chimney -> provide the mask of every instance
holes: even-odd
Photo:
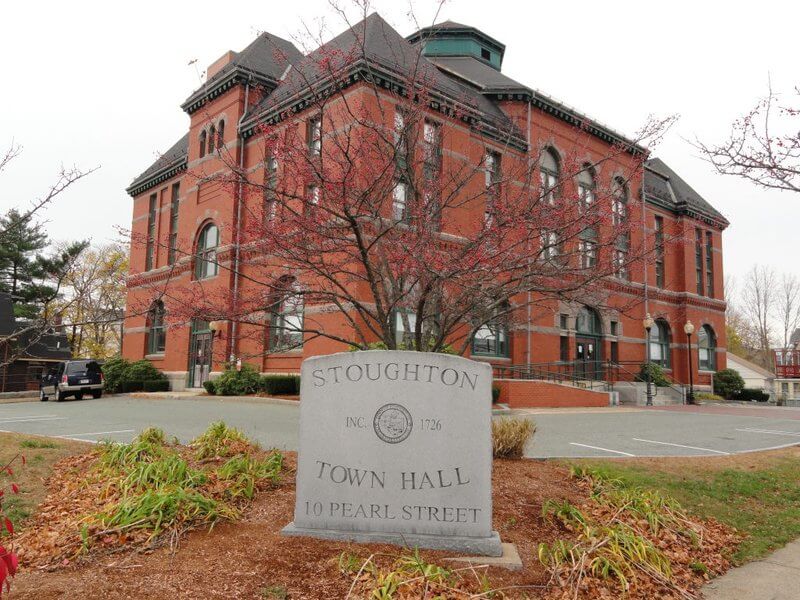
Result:
[[[210,79],[235,58],[237,53],[231,50],[229,50],[219,58],[215,61],[207,68],[206,77],[206,81],[210,80]]]

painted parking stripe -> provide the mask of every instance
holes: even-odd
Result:
[[[800,437],[800,432],[792,431],[770,430],[766,429],[748,428],[742,428],[740,429],[736,429],[736,431],[752,433],[760,433],[776,435],[793,436]]]
[[[692,446],[674,443],[643,439],[639,438],[632,438],[633,440],[643,442],[664,445],[685,448],[689,449],[705,451],[719,454],[724,455],[729,455],[729,452],[720,451],[718,450],[701,447]]]
[[[52,436],[59,438],[73,439],[82,437],[87,436],[93,436],[110,434],[121,433],[131,433],[136,430],[113,430],[115,431],[92,432],[71,434]]]
[[[0,424],[10,424],[30,422],[43,422],[59,420],[66,420],[66,417],[58,417],[55,416],[51,417],[24,418],[10,419],[0,419]]]
[[[602,451],[621,455],[631,457],[635,457],[636,455],[625,452],[600,447],[577,443],[572,442],[571,445]]]

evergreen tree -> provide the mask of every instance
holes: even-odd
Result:
[[[47,256],[41,252],[50,244],[41,224],[33,222],[32,218],[21,213],[15,209],[11,209],[0,220],[0,291],[10,293],[14,301],[14,311],[16,316],[26,318],[35,318],[39,316],[44,305],[55,299],[58,294],[60,283],[68,269],[89,242],[78,242],[72,243],[54,254]]]

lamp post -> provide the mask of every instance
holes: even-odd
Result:
[[[688,355],[689,377],[689,393],[687,397],[687,404],[694,404],[693,377],[692,351],[691,342],[691,337],[695,329],[693,325],[689,319],[684,326],[684,332],[686,333],[688,345]]]
[[[651,361],[650,344],[650,333],[654,323],[654,321],[648,312],[643,320],[643,325],[646,332],[646,363],[645,367],[646,381],[646,406],[653,406],[653,398],[651,380],[651,369],[650,365]]]

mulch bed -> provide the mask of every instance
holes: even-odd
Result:
[[[341,553],[346,552],[365,558],[375,554],[375,562],[389,566],[403,551],[395,546],[365,545],[281,536],[279,532],[293,517],[295,491],[294,478],[295,454],[286,452],[286,471],[281,485],[258,494],[239,522],[219,524],[210,531],[194,531],[185,536],[174,551],[165,545],[145,552],[130,549],[93,552],[86,556],[54,565],[40,557],[21,570],[13,582],[12,598],[44,600],[59,598],[147,599],[280,598],[266,590],[287,590],[286,598],[299,599],[346,598],[353,579],[339,570],[338,560]],[[503,541],[515,543],[525,567],[515,572],[494,568],[486,570],[493,588],[504,588],[506,598],[560,597],[564,591],[550,585],[551,577],[537,558],[537,544],[571,536],[556,520],[542,518],[542,503],[548,499],[564,499],[582,507],[589,501],[586,486],[571,477],[567,469],[557,464],[527,460],[495,460],[493,481],[494,525]],[[595,584],[579,597],[620,597],[616,582],[604,582],[601,596]],[[687,590],[696,589],[704,579],[686,569],[675,569],[683,579],[680,585]],[[449,554],[424,550],[421,555],[427,560],[448,566],[453,564],[441,561]],[[722,541],[714,550],[719,554],[730,541],[729,532],[719,531]],[[718,530],[710,527],[709,536]],[[58,518],[51,512],[48,518]]]

